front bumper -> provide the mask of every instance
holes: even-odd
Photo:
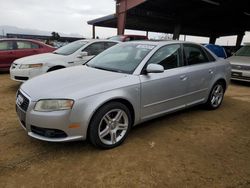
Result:
[[[250,82],[250,71],[242,70],[240,70],[232,69],[231,75],[231,79],[233,80],[237,80],[242,81]]]
[[[41,74],[43,73],[42,68],[33,68],[25,69],[21,69],[17,67],[12,66],[10,69],[10,78],[13,80],[21,82],[24,82],[32,78]]]
[[[20,106],[20,102],[16,101],[16,108],[17,114],[19,118],[20,123],[29,136],[43,141],[56,142],[64,142],[80,140],[84,140],[86,139],[84,135],[87,135],[84,132],[86,129],[82,123],[74,122],[74,120],[71,120],[71,110],[66,110],[50,112],[38,112],[33,110],[36,102],[33,102],[27,95],[22,92],[22,93],[29,101],[29,105],[27,111],[26,111]],[[72,124],[79,124],[80,126],[76,128],[68,128]],[[53,134],[53,130],[55,131]]]

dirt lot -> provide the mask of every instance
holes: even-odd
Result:
[[[148,122],[138,126],[133,129],[125,143],[121,146],[112,150],[102,151],[94,148],[86,142],[63,143],[49,143],[36,140],[28,137],[19,125],[15,112],[15,93],[19,86],[16,82],[11,81],[8,74],[0,74],[0,187],[101,187],[217,187],[250,187],[250,84],[233,83],[227,92],[223,105],[217,111],[208,111],[198,107],[190,109]]]

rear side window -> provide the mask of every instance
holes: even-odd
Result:
[[[156,52],[155,53],[148,62],[148,64],[158,64],[163,66],[164,68],[164,70],[175,68],[182,66],[181,46],[180,44],[174,44],[172,45],[168,45],[161,48]]]
[[[12,41],[1,41],[0,44],[0,51],[11,50],[15,49]]]
[[[39,48],[39,45],[36,44],[31,42],[21,41],[17,41],[17,48],[20,49],[32,49]]]
[[[209,62],[209,60],[206,54],[202,48],[200,46],[192,44],[184,44],[184,50],[186,61],[188,65],[192,65],[204,63]]]

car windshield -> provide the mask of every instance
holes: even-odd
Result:
[[[155,45],[142,44],[130,43],[122,43],[124,44],[117,45],[105,51],[97,56],[87,63],[87,66],[104,70],[126,73],[132,74],[136,68],[147,55],[155,46]]]
[[[68,55],[72,54],[82,47],[89,42],[85,41],[76,41],[74,42],[73,42],[58,49],[53,52],[53,53],[63,55]]]
[[[235,54],[235,56],[246,56],[250,57],[250,46],[244,46],[238,50]]]

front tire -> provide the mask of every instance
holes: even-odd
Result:
[[[90,124],[89,131],[88,133],[90,142],[95,146],[104,149],[110,149],[119,146],[126,138],[131,128],[132,120],[131,115],[128,109],[124,104],[117,102],[111,102],[101,107],[94,115]]]
[[[206,103],[207,108],[213,110],[219,108],[222,103],[224,96],[225,91],[225,87],[224,87],[223,83],[219,82],[217,82],[213,87],[211,91],[208,99]]]

